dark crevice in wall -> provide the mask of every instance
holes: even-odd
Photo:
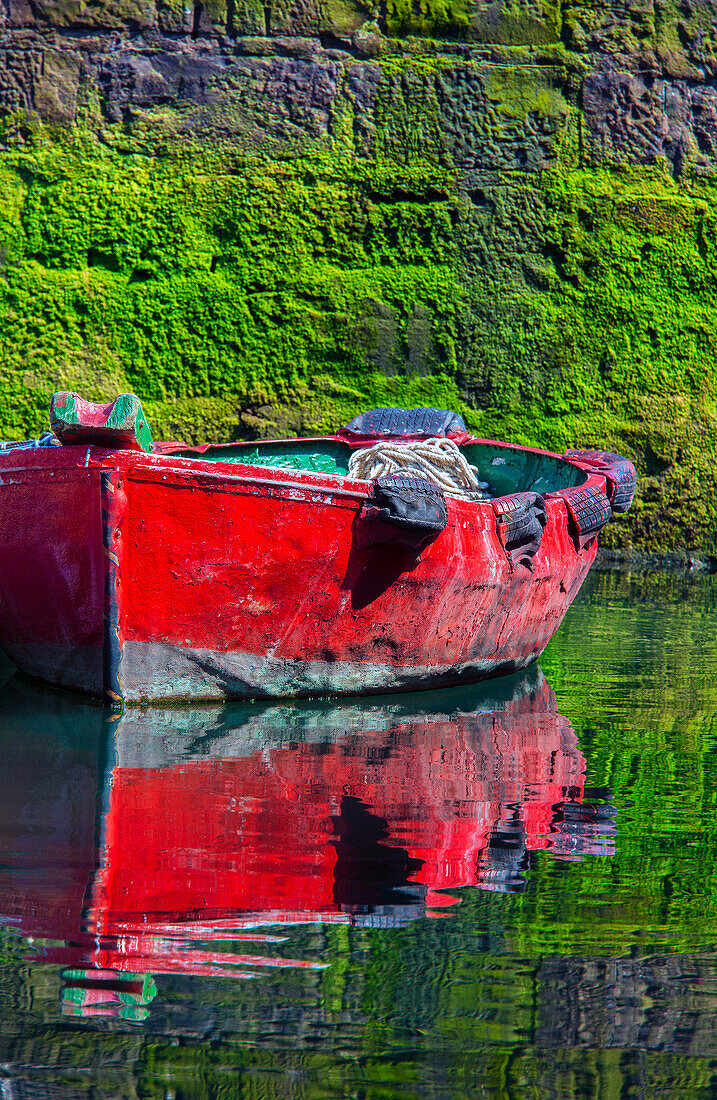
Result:
[[[672,165],[672,175],[675,180],[679,180],[683,174],[687,160],[685,150],[681,142],[676,147],[673,156],[670,158],[668,152],[668,157],[671,161]]]
[[[576,286],[580,284],[576,274],[568,270],[566,253],[561,247],[549,242],[545,242],[542,246],[542,252],[545,257],[552,262],[556,272],[560,279]]]
[[[678,38],[683,48],[688,51],[691,49],[692,41],[690,36],[683,22],[678,21],[676,29],[677,31]]]
[[[227,0],[226,32],[228,37],[232,38],[236,38],[235,27],[235,0]]]
[[[129,280],[129,284],[144,283],[155,280],[157,276],[155,272],[149,268],[137,267],[132,270]]]
[[[34,19],[42,24],[42,12],[38,10],[37,4],[33,0],[29,0],[29,7]],[[11,14],[10,0],[6,0],[8,18]]]
[[[345,40],[334,34],[328,33],[319,33],[319,39],[322,49],[329,51],[339,51],[348,54],[357,59],[362,59],[365,55],[361,51],[356,49],[350,42]]]
[[[264,29],[266,36],[271,36],[271,17],[272,11],[271,6],[266,5],[263,7],[264,21]]]
[[[381,192],[369,187],[363,192],[370,201],[377,204],[390,205],[399,203],[430,204],[447,201],[450,197],[449,192],[429,187],[419,191],[402,187],[394,187]]]
[[[559,36],[560,40],[567,49],[572,49],[572,33],[567,23],[566,14],[567,4],[567,0],[561,0],[559,12],[560,23],[559,30]]]
[[[483,208],[491,215],[495,214],[496,206],[495,202],[490,198],[482,188],[477,187],[467,190],[465,193],[467,197],[475,206]]]
[[[203,11],[203,4],[199,3],[195,3],[193,9],[193,15],[191,37],[195,40],[200,34],[201,19]]]

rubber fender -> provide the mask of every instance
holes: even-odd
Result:
[[[448,522],[447,508],[443,492],[436,486],[426,480],[395,475],[390,475],[375,480],[372,494],[362,509],[362,518],[377,521],[364,534],[361,540],[362,545],[378,542],[397,543],[415,551],[420,551],[444,530]]]
[[[635,467],[630,460],[620,455],[608,452],[593,450],[568,450],[563,457],[578,460],[583,467],[590,468],[604,475],[608,483],[608,497],[613,512],[622,513],[629,509],[635,494],[637,477]]]
[[[533,571],[533,558],[540,547],[547,519],[547,511],[545,501],[541,495],[533,493],[521,493],[510,496],[498,498],[491,502],[497,519],[498,536],[504,549],[512,570],[520,564]]]
[[[377,438],[382,437],[423,436],[432,438],[459,434],[465,432],[465,423],[459,415],[449,410],[430,408],[405,409],[401,408],[380,408],[361,413],[337,433]]]
[[[609,855],[614,852],[615,844],[617,810],[614,806],[607,804],[584,803],[570,800],[557,804],[551,830],[554,834],[550,847],[553,854],[563,859],[579,859],[588,854],[595,855]]]
[[[573,535],[578,549],[584,547],[589,540],[597,536],[599,532],[612,517],[612,509],[609,499],[601,489],[593,486],[582,488],[575,488],[568,491],[563,494],[573,529]]]

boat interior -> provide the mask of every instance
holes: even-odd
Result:
[[[488,484],[490,494],[495,497],[529,491],[543,494],[580,485],[586,480],[586,474],[569,462],[544,454],[489,442],[469,443],[460,448],[467,461],[476,468],[480,480]],[[339,440],[314,440],[241,443],[211,446],[205,449],[191,448],[174,450],[171,455],[201,462],[221,462],[348,476],[348,461],[356,447]]]

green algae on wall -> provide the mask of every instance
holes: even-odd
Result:
[[[632,513],[605,533],[612,545],[645,545],[657,549],[714,544],[716,480],[709,441],[716,428],[715,363],[717,320],[717,268],[715,261],[714,183],[706,180],[679,185],[660,171],[638,168],[616,172],[593,169],[543,172],[540,191],[540,223],[535,230],[536,249],[531,256],[517,254],[523,277],[508,262],[502,274],[502,293],[496,303],[494,273],[483,274],[478,264],[472,274],[470,315],[474,337],[460,370],[460,388],[481,411],[473,418],[479,430],[561,450],[579,438],[585,445],[619,450],[635,460],[640,474],[640,492]]]
[[[26,433],[46,427],[48,394],[54,389],[78,386],[90,396],[105,396],[110,387],[131,388],[140,393],[158,433],[229,438],[238,430],[240,411],[257,430],[263,416],[265,431],[326,429],[349,418],[372,391],[388,401],[459,401],[455,380],[454,314],[462,294],[455,268],[450,213],[407,201],[382,205],[366,197],[385,187],[380,174],[342,172],[322,164],[248,165],[241,174],[197,156],[165,162],[108,153],[103,147],[53,145],[14,157],[15,178],[30,180],[19,224],[13,211],[0,224],[5,229],[7,278],[1,286],[5,432]],[[402,171],[391,183],[412,192],[422,187],[421,172]],[[366,358],[381,364],[367,374]]]
[[[475,431],[560,450],[573,445],[612,447],[636,459],[643,487],[633,514],[610,529],[613,542],[659,546],[710,545],[716,523],[713,467],[702,434],[715,432],[714,349],[716,328],[714,184],[703,180],[686,187],[655,170],[543,172],[539,188],[524,180],[500,177],[467,200],[456,188],[455,176],[431,162],[387,170],[327,160],[245,164],[239,172],[205,154],[154,158],[120,154],[97,144],[60,141],[4,154],[1,231],[5,276],[0,286],[4,434],[21,436],[47,428],[48,398],[54,389],[79,389],[92,398],[131,388],[142,396],[156,434],[190,439],[329,431],[369,404],[435,404],[458,408]]]
[[[504,4],[489,33],[475,30],[488,7],[450,8],[456,37],[509,43],[482,47],[414,38],[402,43],[365,28],[355,48],[343,40],[275,46],[270,39],[247,39],[230,50],[204,41],[158,60],[158,47],[120,46],[108,84],[83,78],[63,102],[75,102],[73,125],[42,125],[34,112],[8,111],[0,138],[0,419],[6,439],[45,430],[49,397],[57,389],[76,389],[97,400],[132,389],[142,400],[156,436],[199,441],[331,431],[367,406],[433,404],[457,409],[476,433],[562,450],[574,446],[614,449],[635,460],[641,480],[634,510],[606,531],[604,541],[619,546],[711,548],[717,534],[716,486],[709,440],[716,426],[714,348],[717,314],[717,228],[714,177],[659,157],[653,164],[602,162],[586,126],[583,53],[510,43],[542,41],[534,32],[504,33],[506,18],[539,20],[550,43],[558,38],[552,6]],[[395,15],[395,33],[439,34],[443,7],[411,8],[405,19],[428,19],[421,27],[401,23],[400,5],[384,11],[385,30]],[[200,11],[197,33],[227,13]]]

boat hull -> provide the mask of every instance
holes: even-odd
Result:
[[[402,546],[365,540],[365,508],[370,484],[331,476],[92,448],[68,446],[2,455],[0,539],[0,644],[23,671],[49,683],[94,695],[113,705],[160,701],[389,692],[471,681],[524,668],[539,656],[557,628],[595,558],[596,539],[577,540],[564,493],[546,493],[546,530],[530,568],[512,563],[501,542],[493,505],[448,499],[448,527],[418,555]],[[604,488],[604,478],[587,476]]]

